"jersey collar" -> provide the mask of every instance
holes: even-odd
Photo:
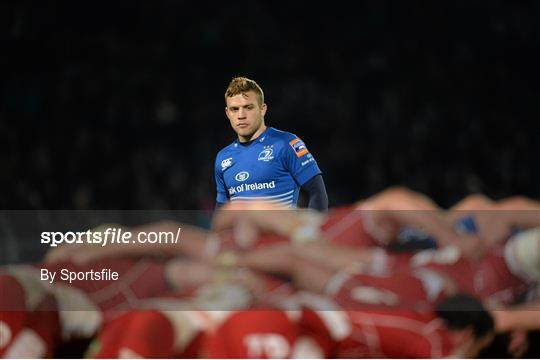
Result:
[[[250,147],[252,144],[262,142],[266,139],[267,134],[271,128],[272,127],[267,127],[267,129],[256,138],[248,142],[243,143],[239,142],[238,138],[236,139],[235,139],[234,143],[237,145],[235,146]]]

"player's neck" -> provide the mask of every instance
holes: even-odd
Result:
[[[257,131],[250,136],[238,136],[238,141],[243,144],[244,143],[249,143],[253,141],[259,137],[267,128],[266,125],[262,124]]]

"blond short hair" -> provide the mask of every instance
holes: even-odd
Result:
[[[257,94],[259,105],[262,105],[264,102],[264,95],[263,91],[259,85],[254,80],[244,77],[236,77],[231,80],[228,86],[225,93],[225,103],[227,100],[227,98],[235,96],[239,94],[243,94],[250,91],[254,91]]]

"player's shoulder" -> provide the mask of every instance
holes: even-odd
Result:
[[[296,134],[280,130],[274,129],[272,127],[273,135],[275,138],[273,142],[283,144],[279,147],[282,149],[288,149],[294,152],[297,157],[301,157],[309,153],[309,152],[304,141],[299,138]]]
[[[296,134],[289,132],[281,130],[271,127],[270,129],[269,127],[268,135],[277,140],[281,140],[289,142],[299,137]]]
[[[278,148],[288,148],[293,147],[293,150],[297,146],[305,146],[303,142],[296,134],[289,132],[273,128],[269,128],[267,135],[269,138],[269,142],[282,145]]]
[[[217,153],[214,164],[216,169],[216,172],[219,167],[223,170],[232,165],[233,150],[234,152],[236,142],[234,142],[222,148],[218,153]]]
[[[238,142],[234,141],[233,142],[224,147],[218,152],[216,156],[216,160],[225,158],[226,157],[236,148]]]

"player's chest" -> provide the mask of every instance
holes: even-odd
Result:
[[[247,182],[262,182],[272,180],[276,180],[287,173],[279,156],[279,150],[272,145],[267,146],[261,146],[245,151],[231,153],[227,160],[227,167],[223,173],[223,177],[227,185],[237,184]]]

